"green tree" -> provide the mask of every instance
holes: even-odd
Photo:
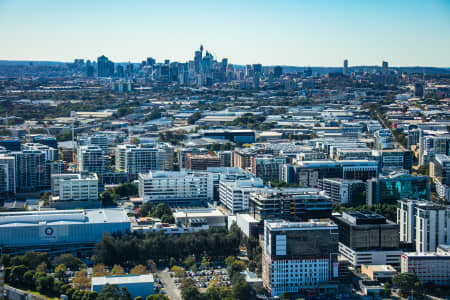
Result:
[[[172,212],[170,208],[167,204],[163,203],[159,203],[161,204],[158,204],[152,213],[152,216],[157,218],[161,218],[163,215],[167,215],[171,216],[172,214]]]
[[[409,273],[397,273],[393,278],[392,282],[395,285],[400,289],[400,294],[403,296],[407,296],[413,291],[415,287],[415,283],[418,282],[417,276],[415,274]]]
[[[17,265],[19,266],[15,266],[11,267],[11,270],[9,276],[9,282],[14,285],[19,285],[23,284],[24,275],[28,270],[28,268],[26,266],[22,265]]]
[[[125,273],[123,267],[119,265],[114,265],[111,271],[111,274],[115,276],[121,275],[125,275]]]
[[[387,281],[384,285],[384,296],[390,298],[392,293],[391,286],[392,285],[388,282]]]
[[[119,300],[132,300],[131,295],[128,291],[126,287],[123,287],[119,290],[121,291],[121,295],[119,296]]]
[[[188,267],[192,267],[195,263],[196,265],[196,261],[194,256],[189,256],[184,260],[184,264]]]
[[[64,265],[69,269],[73,271],[74,270],[79,270],[82,266],[83,268],[84,264],[79,258],[75,257],[71,254],[64,254],[58,256],[53,259],[51,263],[53,267],[55,267],[59,265]]]
[[[106,284],[102,289],[98,295],[97,298],[97,300],[108,300],[119,299],[119,298],[121,295],[121,293],[118,287],[115,285]]]
[[[29,270],[25,272],[23,278],[23,282],[28,288],[33,289],[35,288],[35,283],[34,279],[35,275],[35,271],[33,270]]]
[[[54,271],[57,278],[62,281],[65,281],[66,277],[66,275],[67,267],[63,264],[61,264],[57,266]]]
[[[290,299],[289,295],[285,292],[280,295],[280,300],[290,300]]]
[[[195,124],[195,122],[201,118],[201,113],[199,112],[195,112],[195,113],[191,115],[188,119],[188,124]]]
[[[36,272],[48,273],[48,268],[46,263],[44,262],[40,264],[36,267]]]
[[[195,283],[192,279],[188,278],[188,279],[183,280],[181,289],[182,291],[181,295],[184,300],[202,300],[202,296],[197,288]]]
[[[115,188],[114,189],[114,193],[118,195],[120,197],[125,197],[134,196],[138,195],[138,189],[136,185],[132,183],[125,183]]]
[[[37,291],[41,292],[42,293],[47,294],[53,291],[54,282],[54,278],[51,276],[42,276],[37,279],[36,286]]]
[[[238,279],[233,283],[232,291],[233,299],[246,300],[248,300],[250,296],[250,289],[249,285],[245,280],[241,274]]]
[[[140,264],[136,266],[131,269],[129,273],[133,275],[138,274],[147,274],[148,272],[145,266]]]

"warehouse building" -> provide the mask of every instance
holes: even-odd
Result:
[[[123,209],[113,208],[108,209],[76,210],[8,212],[0,213],[0,248],[2,252],[13,253],[18,253],[32,250],[35,251],[56,251],[61,250],[65,252],[71,252],[82,251],[90,249],[101,239],[104,233],[127,232],[130,228],[130,221],[126,213]]]

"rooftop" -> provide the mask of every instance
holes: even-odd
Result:
[[[114,285],[126,284],[135,283],[153,283],[154,279],[152,274],[146,274],[144,275],[128,275],[114,276],[92,277],[92,285],[103,285],[107,284]]]

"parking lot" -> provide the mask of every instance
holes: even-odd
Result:
[[[196,272],[189,271],[185,271],[185,278],[190,278],[195,281],[197,286],[202,292],[208,288],[210,284],[218,287],[221,286],[227,287],[231,286],[230,278],[226,269],[225,268],[217,267],[217,268],[205,270],[201,270]],[[177,288],[180,288],[183,278],[175,278],[173,272],[171,272],[171,276],[173,276],[173,279]]]

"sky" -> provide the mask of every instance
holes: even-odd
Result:
[[[103,54],[115,62],[139,62],[148,57],[153,57],[159,61],[166,59],[182,62],[193,59],[194,52],[201,44],[219,59],[228,58],[230,63],[239,64],[261,63],[267,65],[321,66],[341,66],[344,59],[349,59],[349,65],[380,65],[382,60],[388,61],[390,66],[425,66],[450,67],[450,0],[309,0],[258,0],[211,0],[207,1],[195,0],[121,0],[0,0],[0,59],[17,60],[36,60],[71,61],[75,58],[94,59]]]

